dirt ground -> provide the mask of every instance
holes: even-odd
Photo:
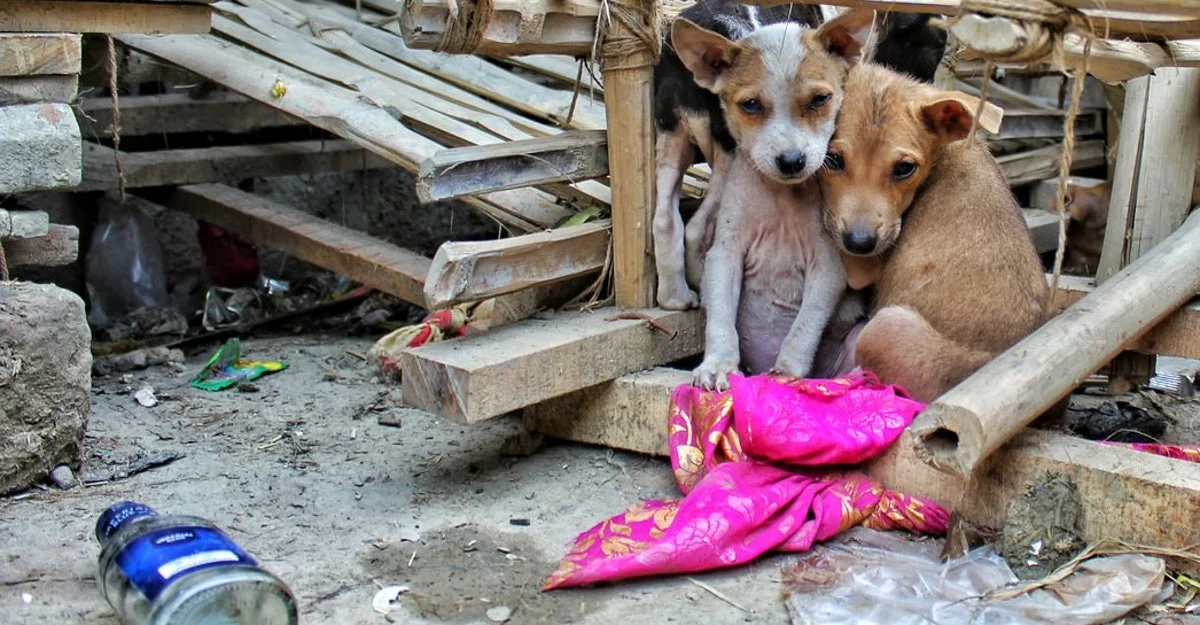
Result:
[[[486,623],[486,609],[505,605],[513,610],[510,623],[684,623],[701,614],[708,623],[787,623],[779,588],[780,567],[790,559],[775,556],[738,571],[695,576],[756,612],[748,615],[683,578],[629,583],[608,588],[538,593],[538,589],[576,533],[644,498],[676,496],[667,461],[574,445],[550,444],[528,458],[505,458],[498,452],[506,439],[520,430],[517,420],[502,419],[467,428],[400,406],[399,391],[379,381],[364,360],[370,339],[306,336],[246,341],[243,352],[249,358],[284,359],[290,368],[256,381],[259,392],[204,392],[187,386],[188,377],[201,366],[206,353],[193,354],[178,371],[167,366],[96,379],[82,477],[114,474],[139,458],[165,453],[186,454],[173,463],[119,481],[69,490],[34,490],[30,496],[0,501],[0,622],[16,625],[117,624],[93,580],[98,546],[91,532],[99,512],[115,501],[132,497],[163,511],[211,518],[295,590],[305,623],[343,625],[387,623],[370,605],[379,584],[411,587],[393,618],[399,623]],[[151,408],[139,406],[132,393],[152,385],[160,402]],[[398,427],[379,424],[380,417],[401,422]]]

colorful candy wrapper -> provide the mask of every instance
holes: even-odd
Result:
[[[276,361],[249,361],[241,359],[241,345],[238,337],[227,341],[209,360],[201,370],[190,382],[191,386],[204,390],[220,391],[245,381],[250,381],[267,374],[284,370],[289,366],[285,363]]]

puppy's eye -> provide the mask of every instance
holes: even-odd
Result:
[[[842,171],[844,168],[844,163],[843,158],[839,153],[831,152],[826,154],[825,163],[825,167],[831,171]]]
[[[900,161],[894,167],[892,173],[892,178],[895,180],[903,180],[909,178],[917,171],[917,164],[907,161]]]
[[[758,100],[754,98],[748,98],[739,102],[740,108],[746,113],[752,115],[759,115],[763,113],[764,109],[762,103]]]
[[[810,101],[807,107],[811,110],[815,110],[820,108],[830,101],[832,97],[832,95],[828,93],[817,93]]]

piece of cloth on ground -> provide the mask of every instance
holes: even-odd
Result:
[[[1131,443],[1107,442],[1103,444],[1116,447],[1121,447],[1132,450],[1195,463],[1200,463],[1200,445],[1176,445],[1157,443]]]
[[[744,564],[770,551],[802,552],[857,525],[875,529],[904,529],[921,534],[945,534],[949,513],[934,502],[889,491],[865,475],[845,468],[874,458],[890,446],[924,406],[898,388],[881,384],[873,374],[857,371],[835,380],[811,380],[768,375],[731,377],[728,392],[710,392],[686,384],[674,389],[669,418],[669,444],[674,474],[685,499],[672,501],[648,500],[582,533],[543,587],[547,590],[654,575],[698,572]]]

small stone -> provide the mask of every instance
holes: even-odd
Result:
[[[71,469],[65,465],[60,465],[53,470],[50,474],[50,478],[55,486],[63,490],[69,490],[77,485],[77,480]]]
[[[503,623],[511,619],[512,609],[506,606],[498,606],[488,609],[486,612],[486,616],[490,621],[498,623]]]
[[[146,386],[139,390],[133,395],[138,404],[144,407],[152,407],[158,404],[158,400],[155,394],[155,389],[151,386]]]
[[[514,526],[531,526],[531,521],[527,518],[511,518],[509,522]]]

